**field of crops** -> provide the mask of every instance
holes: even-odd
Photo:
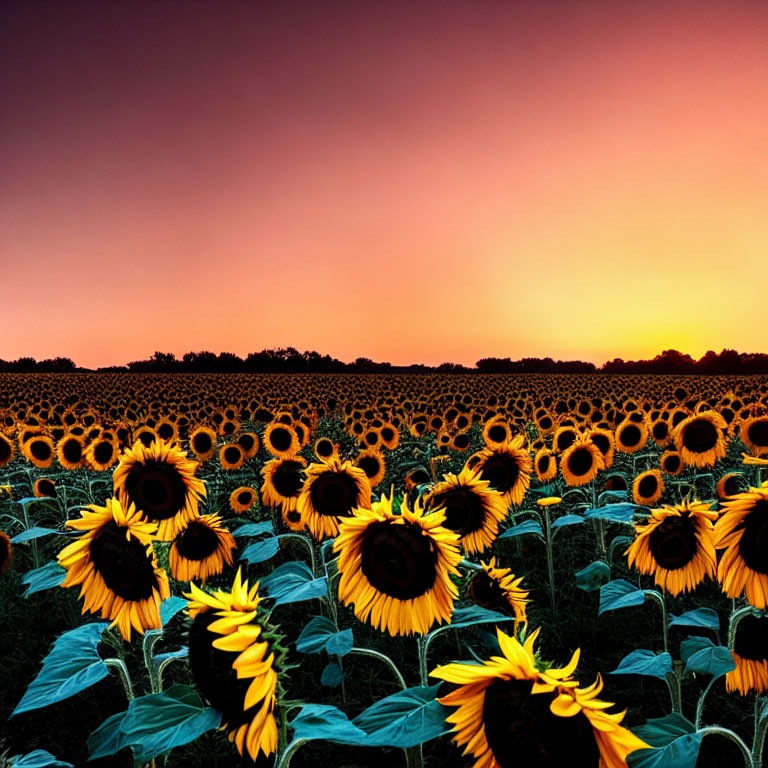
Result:
[[[0,658],[0,766],[94,765],[98,766],[455,766],[535,768],[762,766],[768,718],[768,481],[768,377],[557,375],[219,375],[102,373],[98,374],[0,374]]]

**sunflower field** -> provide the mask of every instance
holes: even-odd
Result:
[[[680,768],[765,765],[768,702],[768,377],[627,375],[117,374],[0,374],[0,599],[1,603],[0,766],[357,766],[464,766],[478,768]]]

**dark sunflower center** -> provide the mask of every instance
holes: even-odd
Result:
[[[671,455],[665,458],[664,467],[665,471],[669,474],[674,474],[680,469],[681,465],[681,460],[680,456],[676,455]]]
[[[171,439],[174,435],[174,429],[172,425],[168,423],[162,423],[157,429],[158,436],[163,440],[167,440]]]
[[[293,523],[297,523],[301,521],[301,514],[296,510],[289,510],[286,514],[287,520]]]
[[[42,440],[33,440],[30,445],[30,452],[35,459],[42,461],[46,461],[51,457],[52,453],[50,445],[46,442]]]
[[[649,536],[649,548],[656,563],[661,567],[668,570],[675,570],[685,567],[695,556],[698,548],[694,521],[688,515],[667,517]]]
[[[610,450],[611,445],[609,439],[606,435],[602,434],[596,434],[591,437],[592,441],[604,457],[606,456]]]
[[[8,561],[10,557],[11,551],[11,544],[7,538],[0,538],[0,570],[4,567]]]
[[[475,574],[468,586],[468,594],[471,600],[482,607],[499,612],[509,612],[510,607],[500,586],[497,580],[492,579],[486,572],[482,571]]]
[[[227,464],[232,465],[237,464],[240,460],[242,456],[240,448],[233,445],[229,445],[231,446],[226,447],[223,453],[224,460]]]
[[[642,436],[641,430],[635,424],[630,424],[621,431],[620,439],[622,444],[627,447],[633,447],[639,444]]]
[[[325,516],[349,516],[353,508],[358,504],[358,491],[354,478],[344,472],[332,472],[328,471],[317,476],[312,482],[310,489],[310,497],[313,507],[318,514]]]
[[[386,522],[371,523],[366,529],[362,541],[361,570],[372,586],[378,591],[400,600],[407,600],[419,597],[432,589],[436,576],[437,554],[430,539],[422,533],[420,527],[409,525],[398,525]]]
[[[113,458],[114,450],[112,443],[105,441],[100,441],[95,445],[93,452],[94,460],[99,464],[105,464],[110,462]]]
[[[199,561],[208,557],[214,553],[218,547],[219,541],[215,532],[205,524],[198,522],[193,522],[178,536],[177,545],[178,551],[181,556],[191,560]]]
[[[538,423],[540,428],[545,431],[551,428],[553,424],[552,419],[548,416],[544,416]]]
[[[740,489],[740,479],[738,475],[733,475],[726,478],[724,485],[724,491],[727,496],[733,495],[739,493]]]
[[[482,499],[470,489],[465,487],[455,487],[435,495],[432,500],[431,505],[434,509],[442,505],[445,516],[444,528],[456,532],[461,538],[482,528],[486,518],[486,510]]]
[[[581,447],[574,450],[570,455],[568,459],[568,468],[571,474],[578,477],[584,476],[590,472],[594,465],[594,457],[589,449],[585,447]]]
[[[462,433],[455,436],[454,441],[454,445],[457,449],[462,450],[466,449],[469,445],[470,441],[469,437],[466,433]]]
[[[374,478],[379,473],[381,466],[379,459],[373,456],[364,456],[359,460],[357,465],[365,472],[366,476],[370,479]]]
[[[387,427],[383,427],[380,433],[382,438],[385,442],[389,442],[393,440],[395,436],[394,429]]]
[[[650,498],[657,492],[658,486],[658,479],[653,475],[647,475],[641,479],[638,485],[638,492],[641,498]]]
[[[284,427],[277,427],[271,431],[269,439],[274,449],[279,452],[287,451],[291,447],[292,441],[292,436],[288,429]]]
[[[506,428],[502,425],[496,424],[498,425],[494,425],[489,429],[488,434],[489,439],[493,442],[500,443],[505,440],[507,436],[507,432]]]
[[[669,432],[669,428],[668,424],[664,421],[658,421],[653,424],[652,431],[652,435],[655,441],[660,441],[665,440]]]
[[[51,497],[55,496],[55,486],[54,482],[46,478],[38,481],[37,488],[38,492],[42,495]]]
[[[192,447],[196,454],[206,454],[212,449],[212,442],[210,434],[203,432],[194,435],[192,439]]]
[[[751,443],[759,447],[768,447],[768,420],[760,420],[752,423],[748,429],[748,437]]]
[[[252,494],[248,491],[244,491],[239,493],[237,497],[237,501],[240,505],[244,506],[248,505],[249,507],[252,502]]]
[[[225,435],[229,435],[233,434],[236,430],[237,426],[236,424],[230,421],[223,422],[222,431]]]
[[[513,488],[519,478],[520,470],[516,459],[512,456],[508,454],[494,454],[487,459],[482,466],[481,478],[489,482],[490,486],[504,495]]]
[[[330,457],[333,453],[333,443],[329,440],[319,440],[316,446],[316,452],[318,456],[323,457]]]
[[[485,691],[482,716],[486,738],[497,764],[502,768],[596,768],[601,759],[591,724],[582,712],[570,717],[560,717],[553,715],[549,708],[551,696],[531,693],[532,685],[530,680],[495,680]]]
[[[768,660],[768,617],[758,617],[747,615],[738,623],[734,645],[734,652],[742,658],[758,661]]]
[[[711,422],[705,419],[696,419],[685,426],[683,430],[682,441],[684,447],[688,450],[694,453],[704,453],[715,447],[718,437],[718,430]]]
[[[558,450],[563,451],[572,445],[576,439],[575,431],[569,430],[558,435],[556,441],[556,446]]]
[[[146,447],[149,447],[154,441],[156,436],[153,432],[149,431],[144,431],[139,434],[138,440]]]
[[[65,441],[62,447],[62,453],[66,461],[73,464],[79,463],[82,457],[82,445],[78,440],[70,439]]]
[[[303,468],[300,462],[289,460],[284,460],[278,466],[272,476],[272,482],[275,489],[279,495],[288,498],[292,498],[298,495],[300,489],[303,484],[302,470]]]
[[[194,619],[189,635],[189,658],[190,668],[198,687],[206,699],[217,709],[223,713],[223,720],[231,730],[250,722],[261,704],[261,700],[248,709],[244,710],[245,697],[251,682],[250,678],[238,679],[232,665],[239,655],[239,652],[223,651],[213,647],[212,643],[220,636],[209,631],[208,626],[218,618],[213,611],[207,611],[200,614]]]
[[[415,485],[424,485],[430,481],[430,476],[425,470],[421,469],[417,469],[408,475],[409,481]]]
[[[762,574],[768,574],[768,501],[760,499],[756,502],[752,509],[738,528],[743,530],[739,543],[740,554],[746,565],[753,570]]]
[[[537,469],[540,474],[545,474],[549,470],[551,458],[550,454],[546,454],[539,457],[537,461]]]
[[[183,509],[186,501],[187,489],[183,478],[172,465],[149,460],[146,464],[135,464],[126,478],[125,487],[129,500],[151,520],[162,520],[169,519]]]
[[[109,522],[98,531],[90,545],[90,557],[96,570],[100,573],[108,589],[125,600],[140,601],[151,597],[158,585],[153,566],[144,546],[136,538],[126,539],[127,529],[119,526],[113,522]]]
[[[7,462],[11,454],[12,447],[11,443],[1,436],[0,437],[0,462]]]
[[[250,451],[254,446],[255,442],[253,436],[249,434],[243,434],[238,438],[238,442],[241,446],[246,452]]]

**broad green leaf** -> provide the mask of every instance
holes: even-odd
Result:
[[[709,638],[701,636],[692,636],[681,642],[680,649],[680,655],[683,662],[687,662],[692,655],[702,650],[716,647],[714,643]]]
[[[610,579],[611,569],[609,565],[602,561],[595,561],[574,574],[576,585],[579,589],[589,592],[598,590]]]
[[[321,675],[321,684],[332,688],[338,686],[342,682],[343,676],[342,670],[338,663],[331,661],[325,667]]]
[[[163,627],[177,614],[187,606],[187,601],[183,598],[176,596],[172,596],[162,601],[160,608],[160,614],[161,624]]]
[[[55,503],[55,500],[50,497],[39,497],[34,496],[30,497],[22,497],[24,498],[13,500],[17,503],[25,507],[32,503],[37,502],[44,502],[46,501]]]
[[[640,508],[639,506],[631,503],[614,503],[600,507],[589,509],[584,512],[584,516],[590,519],[605,520],[609,522],[626,523],[632,523],[634,518],[635,510]]]
[[[16,544],[37,539],[52,534],[56,534],[60,532],[54,529],[34,526],[11,538],[11,543]]]
[[[622,579],[618,579],[607,583],[600,588],[600,601],[598,615],[603,613],[621,608],[640,605],[645,602],[646,596],[642,589],[627,581]]]
[[[696,732],[695,725],[681,714],[677,713],[672,713],[663,717],[649,719],[644,725],[633,727],[632,732],[652,747],[663,747],[670,743],[680,736]]]
[[[130,747],[137,762],[148,762],[174,748],[192,742],[205,732],[220,727],[222,714],[217,710],[204,706],[198,694],[189,686],[175,684],[165,691],[136,698],[131,701],[126,712],[110,718],[91,734],[88,741],[90,759],[111,755],[123,748]]]
[[[652,651],[644,649],[637,649],[623,658],[616,669],[608,674],[633,674],[649,676],[665,679],[667,674],[672,670],[672,659],[669,653],[664,652],[657,655]]]
[[[727,647],[721,646],[715,646],[710,648],[704,648],[693,653],[687,658],[685,667],[684,674],[693,673],[709,674],[718,677],[727,673],[734,669],[736,665],[731,651]]]
[[[327,582],[325,577],[314,579],[311,569],[304,562],[298,561],[291,561],[280,566],[262,579],[260,583],[267,596],[274,599],[276,606],[291,603],[327,596]]]
[[[351,627],[335,633],[327,639],[326,650],[329,654],[343,656],[347,654],[352,648],[354,643],[353,633]]]
[[[442,625],[436,629],[443,629],[449,626],[453,628],[459,628],[476,625],[482,623],[491,623],[495,624],[508,620],[513,617],[473,604],[460,607],[456,607],[452,613],[450,625]]]
[[[316,616],[303,629],[296,642],[297,651],[304,653],[322,653],[325,649],[329,654],[342,656],[347,654],[353,646],[353,634],[351,629],[340,631],[330,619],[320,616]]]
[[[527,520],[519,524],[506,529],[498,538],[501,539],[510,538],[530,533],[534,533],[542,537],[542,529],[540,523],[534,520]]]
[[[558,518],[551,524],[551,528],[555,529],[576,524],[583,524],[584,520],[581,516],[573,514],[567,514]]]
[[[446,724],[444,717],[451,712],[434,699],[439,685],[428,687],[419,686],[401,691],[378,701],[351,721],[367,733],[366,745],[376,747],[392,746],[407,749],[438,737],[451,730],[451,726]]]
[[[278,538],[274,536],[263,540],[252,543],[245,548],[241,553],[239,559],[252,564],[263,562],[270,559],[276,555],[280,548]]]
[[[339,744],[343,744],[359,746],[365,743],[367,737],[366,733],[351,723],[345,713],[333,706],[317,704],[308,704],[301,708],[297,716],[288,724],[294,731],[294,739],[324,740]]]
[[[679,626],[704,627],[715,631],[719,631],[720,623],[717,612],[710,608],[703,607],[683,613],[679,616],[673,616],[669,623],[669,626]]]
[[[155,660],[158,665],[168,659],[187,658],[189,651],[188,646],[184,646],[179,649],[155,655]]]
[[[26,586],[26,590],[22,594],[23,597],[28,597],[35,593],[59,586],[64,581],[66,574],[66,570],[56,562],[50,562],[38,568],[27,572],[21,579],[21,583]]]
[[[628,492],[625,490],[607,490],[598,495],[598,505],[603,503],[603,500],[607,498],[612,498],[620,500],[624,500],[628,498]]]
[[[627,758],[628,768],[695,768],[697,760],[702,737],[701,731],[681,736],[664,747],[657,749],[643,749],[630,753]]]
[[[57,759],[47,751],[41,749],[37,749],[23,756],[12,756],[10,759],[10,768],[74,768],[73,764],[63,761]]]
[[[265,521],[257,523],[247,523],[239,526],[230,532],[235,537],[242,537],[249,536],[254,537],[266,534],[274,535],[274,528],[271,521]]]
[[[107,677],[109,669],[98,653],[97,648],[103,632],[109,624],[102,622],[86,624],[64,633],[57,638],[50,652],[43,661],[41,670],[32,682],[14,711],[13,715],[47,706],[70,697]]]

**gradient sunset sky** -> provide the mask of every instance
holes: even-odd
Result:
[[[204,2],[50,2],[7,0],[0,9],[0,358],[68,356],[84,366],[120,364],[160,351],[250,351],[290,345],[350,360],[361,355],[396,363],[472,363],[484,356],[546,356],[592,360],[650,357],[669,347],[699,356],[708,349],[768,350],[768,2],[538,2]]]

